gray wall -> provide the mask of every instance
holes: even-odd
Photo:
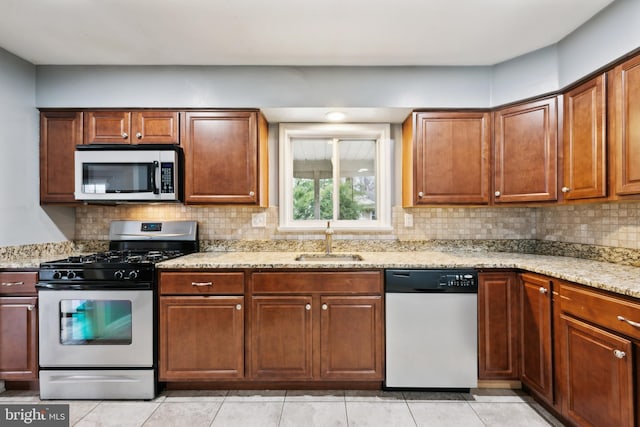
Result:
[[[0,246],[6,246],[35,243],[62,241],[67,239],[64,234],[51,218],[69,230],[69,224],[73,217],[69,211],[64,212],[53,208],[48,216],[39,205],[39,118],[35,105],[36,94],[35,89],[35,66],[0,48],[0,125],[0,211]]]

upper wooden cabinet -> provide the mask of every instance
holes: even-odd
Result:
[[[557,200],[557,161],[558,152],[557,99],[553,97],[504,108],[494,112],[494,203],[553,201]]]
[[[629,60],[618,66],[609,74],[609,112],[610,140],[612,157],[615,183],[615,193],[622,196],[640,194],[640,56]]]
[[[179,144],[179,126],[178,113],[174,111],[155,110],[153,111],[90,111],[85,113],[84,134],[84,144]]]
[[[606,75],[602,74],[567,92],[564,96],[564,136],[563,140],[564,152],[564,180],[562,191],[566,200],[586,199],[606,197],[607,193],[606,140]]]
[[[405,207],[442,203],[481,204],[489,203],[490,184],[489,179],[491,130],[490,113],[486,112],[417,112],[410,115],[403,124],[403,203]]]
[[[268,206],[267,123],[258,111],[227,110],[220,111],[185,112],[182,127],[182,140],[185,156],[185,203],[190,204],[246,204]]]
[[[83,126],[83,113],[71,111],[42,111],[40,115],[40,203],[74,203],[74,154],[76,145],[82,144]]]

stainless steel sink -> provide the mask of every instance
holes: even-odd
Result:
[[[349,262],[356,261],[362,261],[363,257],[358,254],[348,254],[332,253],[328,254],[324,253],[310,253],[308,254],[303,254],[299,255],[294,259],[297,261],[345,261]]]

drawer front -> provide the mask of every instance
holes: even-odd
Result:
[[[160,294],[165,295],[171,294],[176,295],[219,295],[244,294],[244,273],[240,272],[160,272]]]
[[[640,304],[620,297],[570,284],[562,283],[560,287],[560,298],[561,310],[576,317],[592,322],[603,327],[620,333],[631,338],[640,339]]]
[[[37,279],[37,272],[0,272],[0,295],[33,295],[37,294],[35,286]]]
[[[253,273],[252,278],[253,294],[266,293],[272,294],[277,293],[338,293],[343,294],[358,293],[375,294],[382,293],[382,273],[378,271],[359,271],[355,272],[277,272]]]

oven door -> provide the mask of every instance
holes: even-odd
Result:
[[[153,367],[153,290],[53,290],[41,289],[38,294],[39,298],[39,363],[41,367]]]

